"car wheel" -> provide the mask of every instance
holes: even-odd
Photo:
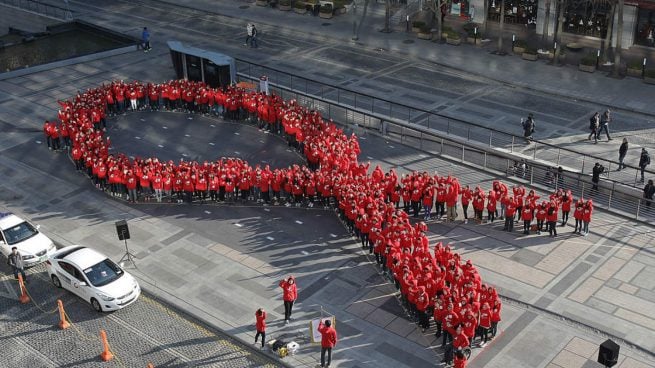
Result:
[[[98,312],[102,312],[102,308],[99,302],[94,298],[91,299],[91,304],[94,309]]]
[[[62,285],[60,281],[56,275],[53,275],[51,276],[52,282],[57,288],[62,288]]]

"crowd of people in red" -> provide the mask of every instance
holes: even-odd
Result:
[[[200,82],[177,80],[159,84],[117,81],[77,94],[72,100],[61,102],[57,122],[45,122],[44,130],[50,149],[60,150],[59,137],[65,137],[64,144],[77,168],[93,179],[97,187],[133,202],[140,200],[205,201],[257,200],[266,203],[286,200],[286,205],[333,205],[347,226],[361,241],[400,290],[407,311],[424,330],[430,328],[431,316],[444,343],[457,349],[471,344],[479,336],[482,344],[495,335],[500,316],[501,302],[494,288],[484,285],[477,270],[469,261],[465,263],[449,245],[437,244],[431,252],[424,222],[411,222],[409,217],[431,220],[433,215],[451,222],[458,217],[458,202],[467,222],[469,204],[473,207],[475,221],[482,222],[485,209],[489,223],[498,218],[505,219],[505,229],[512,232],[514,221],[524,220],[524,233],[544,231],[544,226],[554,237],[560,210],[564,226],[574,201],[570,192],[559,190],[546,200],[520,186],[509,187],[497,180],[487,194],[479,187],[461,186],[456,177],[416,172],[400,176],[393,169],[385,173],[378,165],[369,173],[371,165],[358,162],[360,148],[356,136],[346,134],[331,121],[325,121],[319,112],[304,108],[293,100],[285,101],[278,96],[268,95],[231,86],[224,89],[212,89]],[[222,158],[211,162],[161,161],[155,157],[130,159],[125,153],[109,154],[110,140],[104,135],[107,117],[138,109],[183,111],[222,115],[229,119],[245,119],[259,124],[260,128],[285,135],[290,145],[297,147],[306,157],[308,165],[294,165],[284,168],[254,165],[237,158]],[[587,233],[593,207],[592,202],[579,199],[575,204],[576,231]]]

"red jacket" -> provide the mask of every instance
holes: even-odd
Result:
[[[470,342],[467,336],[463,333],[456,335],[453,340],[453,348],[456,350],[464,348],[469,346]]]
[[[467,360],[466,357],[461,358],[461,359],[456,356],[455,355],[453,368],[466,368],[467,364]]]
[[[333,327],[324,325],[322,320],[318,325],[318,330],[321,334],[322,339],[321,340],[321,346],[324,348],[332,348],[336,346],[337,340],[337,336],[336,331]]]
[[[279,285],[283,290],[283,300],[286,301],[295,301],[297,298],[297,287],[295,282],[295,278],[292,276],[285,280],[280,281]],[[289,281],[294,281],[292,282]]]
[[[256,318],[256,330],[259,332],[265,332],[266,326],[266,322],[265,320],[267,315],[265,311],[262,311],[261,315],[256,312],[255,314]]]

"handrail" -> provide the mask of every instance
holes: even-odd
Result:
[[[25,10],[31,11],[45,16],[65,20],[72,20],[72,13],[69,8],[65,8],[47,3],[35,0],[0,0],[0,3],[20,9]],[[48,11],[48,9],[55,10],[52,12]],[[42,9],[45,11],[38,11]]]
[[[304,77],[295,75],[277,68],[251,61],[238,58],[235,57],[236,61],[286,75],[292,78],[296,78],[313,83],[318,83],[333,89],[339,90],[377,100],[392,105],[415,111],[421,114],[425,114],[439,117],[449,122],[451,121],[461,123],[476,128],[480,128],[491,132],[491,134],[496,133],[504,135],[509,139],[522,141],[525,137],[516,135],[510,132],[490,127],[474,122],[452,117],[422,108],[397,102],[381,97],[370,95],[353,89],[328,82],[320,82]],[[609,163],[606,175],[609,175],[609,166],[617,167],[619,163],[616,161],[592,155],[539,140],[532,139],[532,143],[536,146],[544,146],[549,148],[559,150],[558,157],[564,152],[570,155],[587,157],[592,161]],[[655,175],[655,171],[645,170],[645,174]],[[630,165],[625,166],[632,169],[640,170],[637,166]],[[607,179],[623,185],[628,185],[623,182]],[[632,187],[637,188],[636,180]],[[584,173],[584,164],[580,172]],[[558,162],[554,166],[560,166]]]
[[[651,224],[655,219],[655,210],[650,210],[646,201],[632,190],[627,192],[614,182],[602,180],[596,190],[589,176],[579,172],[565,171],[559,180],[555,178],[547,183],[545,178],[552,172],[553,166],[533,159],[526,160],[528,166],[520,172],[511,166],[518,162],[515,153],[489,149],[489,146],[454,135],[441,135],[436,131],[411,123],[406,123],[399,119],[363,110],[310,94],[269,81],[270,88],[276,89],[283,98],[296,98],[302,104],[326,113],[324,116],[332,118],[340,124],[350,127],[355,131],[360,126],[364,128],[358,135],[365,134],[368,129],[384,131],[386,124],[390,125],[387,133],[382,132],[391,139],[399,139],[401,143],[409,143],[424,151],[451,158],[466,165],[472,163],[483,167],[486,171],[509,177],[517,177],[513,180],[547,191],[563,186],[573,191],[576,196],[586,198],[593,198],[597,206],[604,208],[618,215]],[[254,76],[238,71],[240,77],[257,82],[260,76]],[[293,97],[285,97],[288,93]]]

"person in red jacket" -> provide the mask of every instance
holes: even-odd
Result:
[[[496,337],[498,324],[501,320],[501,314],[502,304],[499,298],[496,296],[494,299],[492,307],[491,322],[491,336],[492,338]]]
[[[419,286],[419,291],[418,295],[416,299],[416,308],[418,313],[419,319],[419,325],[424,333],[430,326],[429,317],[427,313],[427,309],[429,305],[430,300],[428,295],[425,289],[425,286]]]
[[[470,345],[470,341],[468,337],[464,334],[462,325],[458,323],[452,345],[447,349],[444,355],[444,360],[448,364],[452,364],[455,352],[461,352],[462,350]]]
[[[288,278],[279,282],[279,287],[283,289],[283,297],[285,312],[285,324],[289,323],[291,318],[293,305],[297,297],[297,287],[294,276],[289,276]]]
[[[468,216],[467,212],[470,201],[471,202],[472,198],[472,194],[470,189],[468,185],[465,185],[463,189],[461,191],[461,202],[463,210],[464,218],[464,223],[468,223]]]
[[[266,318],[267,314],[263,308],[259,308],[255,313],[256,321],[256,327],[255,344],[257,344],[259,336],[262,338],[261,343],[261,348],[264,348],[265,344],[266,328]]]
[[[551,201],[548,209],[547,212],[548,230],[551,237],[556,237],[557,235],[556,226],[557,228],[558,210],[558,206],[556,202],[555,201]]]
[[[522,210],[522,214],[521,216],[524,223],[523,229],[523,233],[526,235],[530,235],[529,234],[531,223],[533,216],[533,210],[528,206],[524,206]]]
[[[568,221],[569,215],[573,201],[573,197],[571,191],[567,190],[562,197],[561,202],[562,217],[562,221],[561,225],[562,227],[566,225]]]
[[[541,232],[543,229],[544,222],[546,221],[547,215],[547,204],[544,200],[537,208],[536,215],[535,215],[537,222],[537,234],[541,234]]]
[[[584,201],[581,197],[576,203],[574,212],[575,226],[574,233],[581,233],[582,231],[583,225],[582,218],[583,220],[584,208]]]
[[[504,230],[509,232],[513,232],[514,216],[517,210],[516,202],[515,202],[513,197],[510,197],[507,202],[506,206],[505,215],[505,225],[503,229]]]
[[[593,209],[593,203],[591,199],[588,199],[584,206],[582,221],[583,221],[583,230],[584,236],[588,236],[589,230],[589,224],[591,221]]]
[[[467,359],[465,355],[461,351],[457,351],[455,354],[454,363],[453,368],[466,368],[467,364]]]
[[[480,312],[480,319],[479,324],[482,335],[482,340],[479,347],[485,346],[488,340],[488,336],[491,328],[491,324],[492,312],[488,303],[485,302],[482,306],[482,310]]]
[[[332,349],[336,346],[337,342],[337,334],[335,329],[331,325],[331,320],[326,320],[319,323],[318,330],[321,334],[321,363],[320,367],[329,367],[331,363],[331,359]],[[327,354],[327,365],[326,362],[326,352]]]

